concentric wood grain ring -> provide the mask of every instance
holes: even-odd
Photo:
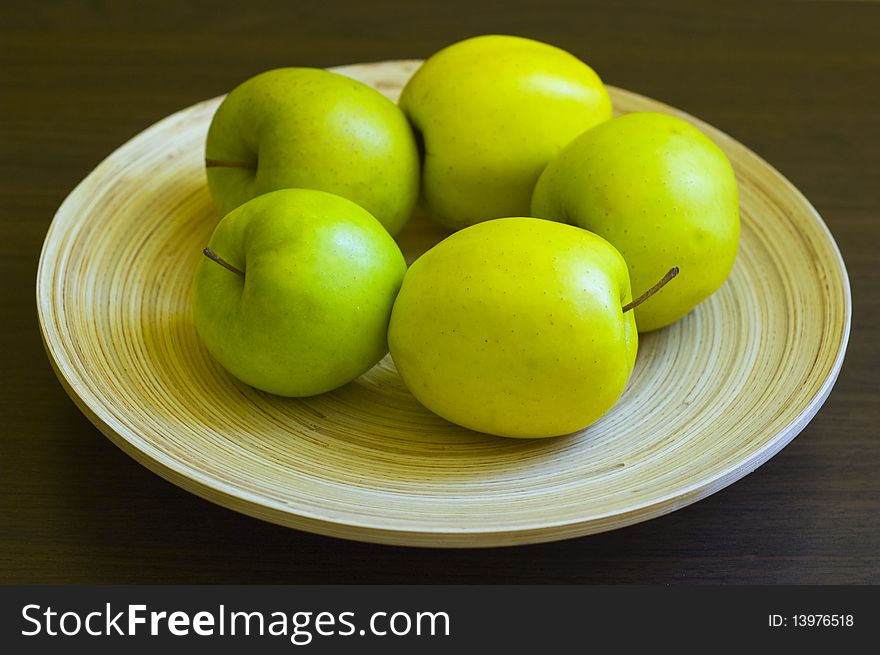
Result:
[[[635,375],[623,398],[607,416],[580,434],[540,441],[509,440],[477,434],[451,425],[422,408],[405,389],[388,357],[362,378],[333,393],[302,400],[275,398],[236,382],[215,363],[200,344],[192,324],[187,294],[194,268],[218,218],[206,190],[202,161],[205,133],[218,98],[173,114],[125,144],[94,170],[62,203],[45,241],[37,281],[38,310],[46,348],[60,379],[75,402],[111,440],[147,467],[187,489],[219,504],[277,523],[330,535],[387,543],[441,546],[487,546],[547,541],[611,529],[669,512],[725,487],[766,461],[802,429],[827,397],[841,365],[850,326],[850,294],[844,263],[824,223],[800,193],[765,162],[726,135],[672,108],[620,89],[610,88],[617,111],[656,110],[677,114],[703,128],[730,156],[740,183],[743,226],[740,252],[731,277],[720,291],[677,325],[642,337]],[[367,82],[394,98],[418,61],[358,65],[337,70]],[[444,235],[444,231],[417,216],[399,239],[410,260]]]

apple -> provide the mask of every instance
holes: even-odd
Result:
[[[627,265],[614,247],[597,235],[570,225],[538,219],[516,217],[488,221],[457,231],[417,259],[407,272],[392,311],[388,339],[393,360],[405,384],[422,404],[445,419],[471,429],[504,437],[537,438],[567,434],[584,428],[606,413],[620,396],[632,372],[637,350],[638,337],[631,309],[650,296],[650,291],[632,303]],[[663,282],[675,275],[670,270]]]
[[[635,311],[635,319],[640,332],[658,329],[677,321],[721,286],[732,269],[738,247],[739,227],[738,192],[734,172],[725,154],[697,128],[682,120],[666,114],[648,112],[623,115],[595,127],[573,140],[545,169],[534,190],[531,215],[568,222],[594,232],[611,242],[625,258],[634,290],[647,287],[673,265],[682,271],[676,282]]]
[[[309,396],[332,390],[360,376],[387,353],[387,329],[392,305],[407,266],[394,240],[377,220],[357,204],[328,192],[302,189],[283,189],[256,197],[227,214],[217,226],[195,274],[192,290],[193,314],[196,330],[210,353],[236,378],[260,390],[284,396]]]
[[[208,186],[221,216],[262,193],[283,188],[312,188],[340,195],[364,207],[393,234],[400,230],[411,214],[418,197],[419,173],[419,156],[415,139],[404,116],[395,104],[377,91],[357,81],[325,70],[310,68],[280,68],[256,75],[232,90],[217,109],[208,131],[205,151]]]
[[[543,168],[570,140],[587,129],[611,117],[611,104],[606,90],[597,74],[586,64],[564,50],[544,43],[516,36],[488,35],[467,39],[451,45],[431,56],[416,72],[402,91],[399,103],[423,142],[422,194],[427,211],[442,224],[455,229],[493,218],[528,215],[532,189]]]

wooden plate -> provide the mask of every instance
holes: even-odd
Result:
[[[496,546],[556,540],[612,529],[673,511],[721,489],[758,467],[799,433],[827,398],[841,366],[850,328],[851,300],[845,266],[829,231],[806,199],[773,168],[729,136],[675,109],[627,91],[610,88],[617,111],[658,110],[678,115],[698,125],[725,150],[733,163],[741,187],[742,246],[731,277],[720,291],[678,324],[642,338],[636,370],[624,397],[606,417],[579,435],[527,442],[491,437],[460,429],[427,412],[404,388],[389,357],[362,378],[333,393],[302,400],[271,397],[237,382],[210,358],[194,332],[188,299],[191,276],[218,217],[206,190],[202,161],[206,130],[219,98],[180,111],[139,134],[108,157],[70,194],[56,214],[44,244],[36,283],[39,318],[49,358],[71,398],[103,433],[140,463],[185,489],[226,507],[287,526],[357,540],[424,546]],[[419,62],[405,61],[337,68],[394,98]],[[445,232],[417,216],[399,238],[410,260],[443,236]]]

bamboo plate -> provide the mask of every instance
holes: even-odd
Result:
[[[610,88],[617,111],[657,110],[675,114],[698,125],[723,148],[733,162],[741,189],[742,231],[740,252],[731,276],[720,291],[675,326],[642,337],[635,374],[621,401],[604,418],[580,434],[531,442],[494,438],[455,427],[423,409],[404,387],[388,357],[363,377],[333,393],[302,400],[273,397],[236,382],[209,357],[194,331],[187,298],[191,277],[218,216],[207,193],[202,163],[205,132],[220,98],[203,102],[160,121],[115,151],[74,190],[58,210],[44,243],[37,280],[38,315],[49,358],[71,398],[100,430],[137,461],[176,484],[213,502],[262,519],[321,534],[382,543],[443,547],[512,545],[561,539],[612,529],[661,515],[701,499],[749,473],[785,446],[810,420],[828,396],[842,363],[850,326],[850,292],[844,263],[829,231],[806,199],[774,169],[735,140],[682,112],[621,89]],[[350,66],[335,70],[369,83],[394,99],[419,62],[407,61]],[[446,234],[418,216],[399,238],[410,260]]]

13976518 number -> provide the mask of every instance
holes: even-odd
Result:
[[[768,617],[768,625],[775,628],[782,627],[826,627],[830,628],[841,627],[854,627],[854,615],[850,614],[839,614],[801,613],[787,616],[779,614],[770,614]]]
[[[796,614],[791,616],[792,625],[795,627],[850,627],[854,625],[854,617],[850,614]]]

